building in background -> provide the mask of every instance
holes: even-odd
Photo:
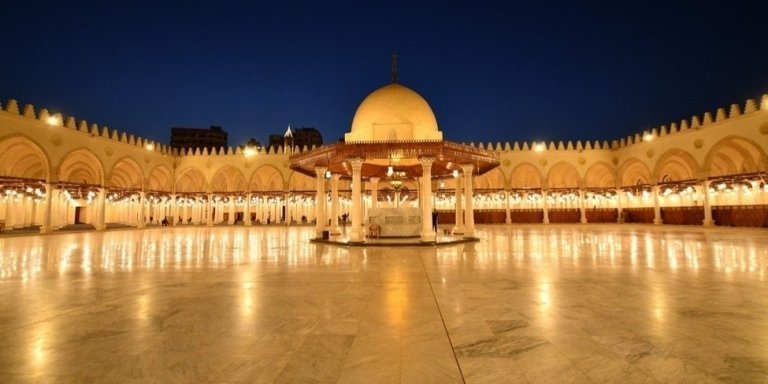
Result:
[[[221,126],[212,126],[208,129],[194,128],[187,128],[175,127],[171,129],[170,147],[178,149],[187,148],[206,148],[210,150],[228,146],[228,133],[222,130]]]
[[[293,129],[289,126],[287,130],[284,134],[269,134],[269,147],[275,147],[286,146],[286,143],[290,141],[292,147],[304,148],[305,146],[309,149],[321,146],[323,142],[322,134],[316,128],[310,127],[305,127]]]

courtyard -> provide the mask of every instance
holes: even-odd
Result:
[[[768,381],[768,291],[765,284],[768,265],[768,234],[765,230],[671,226],[590,224],[582,225],[477,226],[479,242],[438,247],[350,248],[310,243],[313,227],[180,227],[51,234],[0,238],[0,383],[90,382],[163,383],[632,383],[684,382],[707,383],[760,383]]]

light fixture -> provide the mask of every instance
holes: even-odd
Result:
[[[387,171],[386,173],[387,177],[392,177],[393,173],[394,175],[394,170],[392,165],[388,166]]]
[[[146,145],[145,148],[150,151],[153,151],[155,147],[154,148],[154,144],[150,143]]]
[[[534,144],[533,149],[536,152],[541,152],[545,151],[546,147],[544,143],[543,142],[539,142]]]
[[[326,170],[325,174],[325,178],[330,180],[332,175],[330,170]]]
[[[454,178],[458,178],[459,176],[459,171],[456,169],[455,169],[452,171],[452,175]]]
[[[53,126],[58,125],[58,118],[55,116],[50,116],[46,119],[46,123]]]
[[[647,132],[643,135],[643,141],[644,141],[648,142],[653,140],[654,138],[654,137],[651,133]]]

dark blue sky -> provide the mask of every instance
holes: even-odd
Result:
[[[250,136],[265,142],[269,133],[282,133],[288,125],[318,127],[327,142],[335,141],[348,131],[357,106],[368,93],[390,81],[390,53],[398,52],[400,81],[423,95],[431,104],[446,139],[461,142],[542,140],[613,139],[753,98],[768,92],[768,1],[626,2],[482,2],[424,1],[278,2],[243,4],[239,2],[180,2],[176,4],[128,2],[93,2],[89,5],[60,2],[5,1],[2,5],[3,37],[0,46],[0,103],[11,97],[49,110],[168,143],[171,126],[204,127],[220,125],[230,133],[230,145],[243,144]]]

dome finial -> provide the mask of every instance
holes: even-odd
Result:
[[[392,57],[391,71],[392,73],[392,80],[393,84],[398,82],[397,65],[397,54],[393,52]]]

